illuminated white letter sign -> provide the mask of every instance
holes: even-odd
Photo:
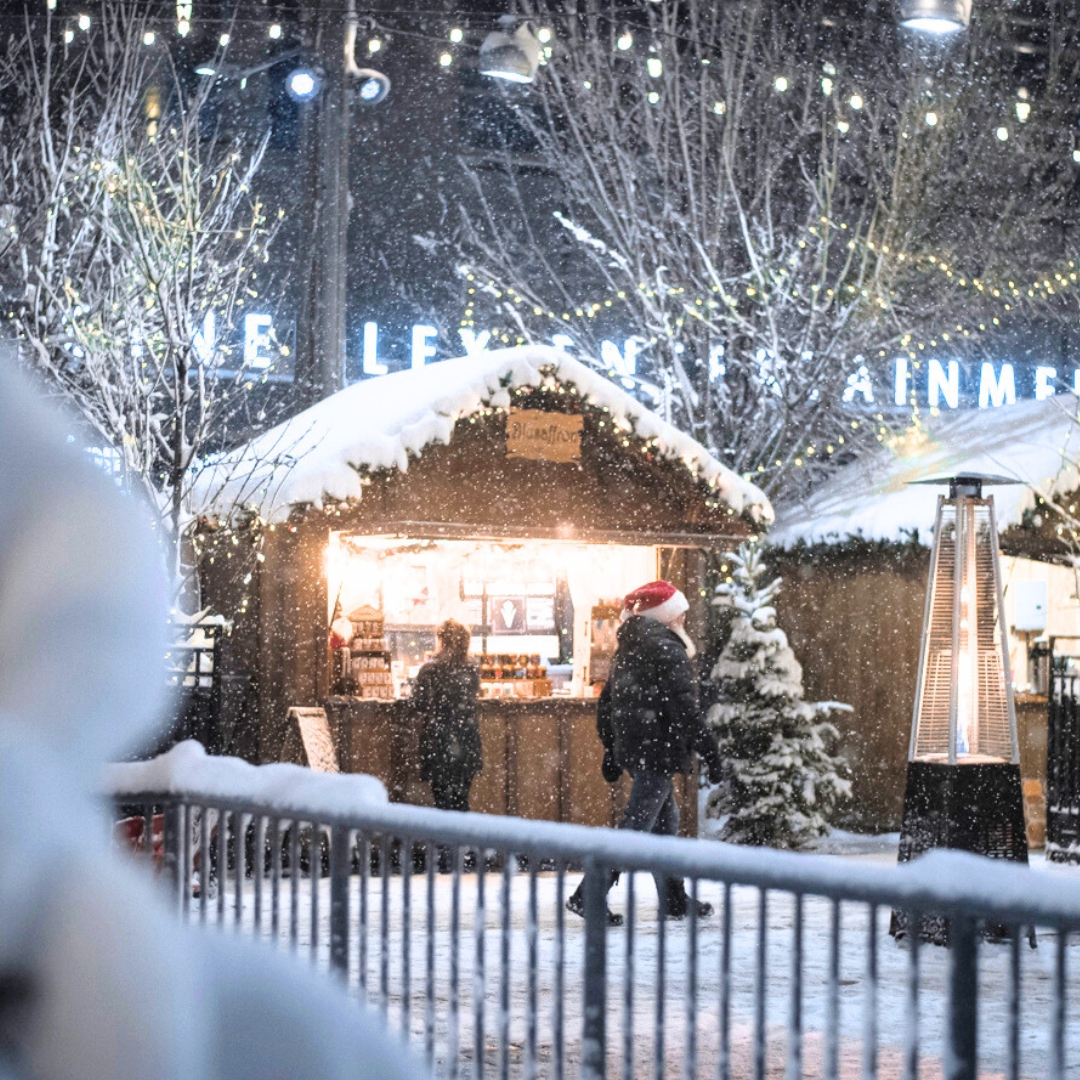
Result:
[[[637,358],[639,343],[637,339],[626,339],[622,353],[613,341],[605,340],[601,341],[601,358],[611,371],[620,376],[624,386],[631,387],[637,370]]]
[[[215,317],[212,309],[207,311],[204,317],[202,330],[195,333],[193,340],[193,348],[200,362],[206,365],[212,361],[216,345]]]
[[[1003,364],[999,376],[995,377],[993,365],[984,362],[981,366],[981,373],[978,404],[980,409],[992,406],[996,408],[1006,404],[1015,404],[1016,398],[1014,369],[1012,364]]]
[[[437,351],[434,345],[430,343],[430,339],[438,336],[437,328],[422,324],[413,325],[411,340],[411,365],[413,369],[425,366],[427,360],[436,356]]]
[[[462,328],[457,332],[468,357],[474,356],[487,351],[487,347],[491,339],[490,331],[484,330],[477,333],[469,328]]]
[[[272,317],[268,315],[250,313],[245,316],[244,325],[244,344],[243,355],[244,363],[251,368],[262,369],[269,368],[273,358],[264,351],[271,346],[271,338],[269,332],[272,326]]]
[[[929,360],[929,376],[928,395],[930,407],[938,407],[942,396],[949,408],[954,409],[958,408],[959,402],[959,365],[957,361],[949,361],[946,368],[937,360]]]
[[[907,401],[908,365],[906,358],[899,358],[895,361],[894,372],[894,401],[896,405],[901,406],[905,405]]]
[[[388,373],[388,367],[384,364],[379,362],[378,355],[378,323],[373,321],[366,321],[363,328],[362,370],[365,375],[383,375]]]
[[[1035,371],[1035,400],[1041,400],[1055,395],[1056,389],[1054,385],[1057,375],[1056,368],[1047,366],[1036,366]]]

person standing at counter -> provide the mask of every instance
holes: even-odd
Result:
[[[413,706],[421,720],[420,737],[421,778],[431,784],[435,805],[439,809],[469,811],[469,790],[475,776],[482,768],[481,742],[477,720],[477,700],[479,692],[479,673],[468,657],[471,638],[468,628],[453,620],[447,620],[436,630],[440,650],[418,673],[411,695]]]
[[[694,753],[701,755],[713,783],[721,779],[722,761],[716,740],[706,726],[698,704],[692,659],[697,651],[685,628],[685,616],[689,606],[684,594],[666,581],[655,581],[626,595],[610,674],[598,701],[597,728],[605,749],[602,771],[606,781],[616,783],[625,769],[634,779],[621,828],[666,835],[678,835],[679,814],[673,787],[673,774],[690,772]],[[668,918],[685,918],[691,904],[682,880],[656,875],[656,885]],[[570,912],[584,915],[584,880],[565,903]],[[698,901],[697,915],[704,918],[712,914],[712,905]],[[622,925],[622,916],[608,911],[609,925]],[[619,879],[619,871],[611,871],[608,889]]]

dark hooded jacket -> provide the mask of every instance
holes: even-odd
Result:
[[[694,670],[681,638],[657,620],[633,615],[618,629],[618,644],[609,677],[599,698],[597,723],[599,736],[615,764],[633,774],[640,769],[668,775],[691,770],[695,751],[711,769],[720,760],[716,741],[705,725],[698,703]]]
[[[478,726],[476,705],[479,689],[479,676],[477,668],[469,662],[457,662],[438,656],[420,669],[411,696],[412,706],[421,719],[420,736],[421,778],[429,783],[433,776],[453,774],[469,782],[482,768],[482,749]]]

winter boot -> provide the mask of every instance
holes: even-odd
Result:
[[[566,902],[565,906],[567,910],[583,918],[585,914],[584,897],[584,878]],[[622,915],[613,912],[607,907],[606,912],[606,921],[608,926],[623,926],[624,919]],[[620,876],[618,871],[612,871],[608,883],[608,889],[618,881]]]
[[[691,899],[687,893],[682,880],[668,878],[666,884],[666,901],[665,918],[677,920],[685,919],[690,910]],[[714,908],[709,902],[697,901],[696,913],[698,918],[708,918],[713,914]]]

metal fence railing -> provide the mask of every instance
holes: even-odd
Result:
[[[438,1076],[680,1078],[918,1078],[1035,1077],[1055,1080],[1080,1075],[1080,1021],[1069,949],[1080,926],[1080,892],[1068,870],[1041,872],[957,853],[933,853],[907,867],[734,848],[727,845],[348,799],[347,777],[320,777],[322,796],[299,800],[223,796],[220,782],[169,794],[120,784],[110,791],[129,817],[123,835],[155,863],[172,902],[186,919],[231,928],[301,954],[334,972],[420,1049]],[[667,921],[647,873],[685,877],[690,894],[714,906],[710,917]],[[932,947],[910,934],[899,944],[888,934],[893,911],[911,928],[929,916],[948,920],[949,948]],[[604,892],[610,867],[629,870],[609,898],[626,925],[607,927]],[[581,869],[586,872],[585,920],[565,912],[564,902]],[[1028,948],[1031,927],[1036,928],[1038,948]]]

